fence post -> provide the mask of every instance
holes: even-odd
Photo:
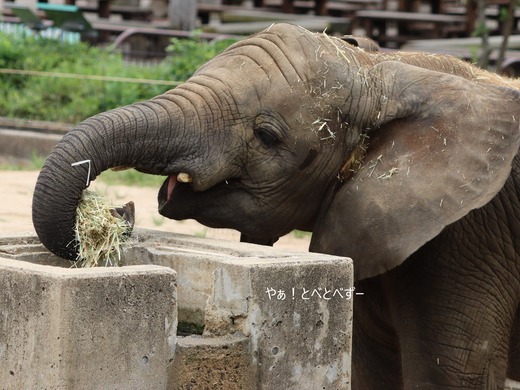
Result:
[[[168,15],[172,28],[174,29],[192,31],[195,27],[196,18],[197,14],[197,2],[192,0],[169,0]]]

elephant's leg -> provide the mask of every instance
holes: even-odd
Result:
[[[520,381],[520,305],[517,310],[516,315],[515,322],[511,333],[511,337],[509,353],[508,365],[508,369],[507,374],[508,378],[512,379],[516,381]]]
[[[352,390],[377,390],[381,389],[398,390],[403,389],[401,370],[401,360],[398,341],[387,306],[385,297],[381,288],[380,277],[370,278],[356,283],[356,291],[365,293],[354,299],[353,339]]]
[[[511,331],[517,305],[515,296],[517,288],[515,278],[510,275],[506,266],[508,260],[494,254],[484,252],[484,248],[477,248],[476,252],[469,251],[464,254],[464,244],[459,244],[453,253],[445,248],[451,238],[449,230],[425,246],[398,268],[384,276],[392,315],[396,320],[395,324],[401,347],[404,389],[467,389],[492,390],[503,389],[506,376],[508,351]]]

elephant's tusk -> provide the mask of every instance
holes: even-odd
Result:
[[[183,183],[190,183],[193,181],[191,176],[189,174],[185,173],[179,173],[177,176],[177,181]]]

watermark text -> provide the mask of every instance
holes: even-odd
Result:
[[[299,288],[293,287],[289,289],[278,289],[271,287],[267,287],[265,291],[269,300],[285,301],[286,300],[304,300],[321,299],[325,300],[338,299],[350,300],[355,295],[365,295],[361,292],[354,292],[356,287],[350,287],[346,288],[342,287],[338,288],[330,288],[326,287],[308,288],[303,287]]]

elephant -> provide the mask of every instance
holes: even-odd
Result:
[[[141,172],[166,176],[157,198],[160,214],[178,220],[192,218],[208,226],[238,229],[244,242],[268,245],[295,229],[312,232],[309,251],[353,258],[356,290],[364,293],[354,298],[352,389],[503,389],[506,377],[520,381],[520,199],[520,130],[520,95],[517,82],[478,68],[448,55],[380,51],[372,41],[354,37],[341,39],[282,22],[238,42],[199,68],[189,80],[162,95],[87,118],[64,136],[46,160],[35,186],[32,210],[35,229],[43,245],[62,258],[76,259],[77,245],[73,231],[76,207],[88,182],[110,167],[132,167]]]

